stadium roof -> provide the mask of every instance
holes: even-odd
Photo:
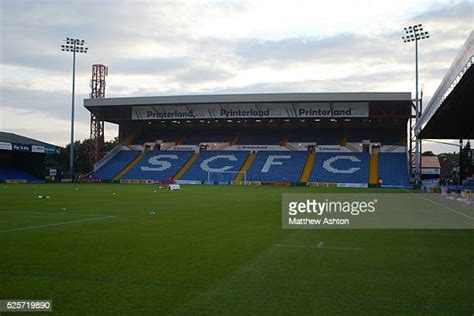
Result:
[[[59,146],[54,145],[40,141],[26,137],[12,133],[6,132],[1,132],[0,130],[0,142],[16,143],[20,144],[29,145],[43,146],[50,147],[54,147],[58,148]]]
[[[410,92],[344,92],[342,93],[279,93],[257,94],[224,94],[202,95],[161,96],[137,97],[103,98],[105,99],[85,99],[84,104],[85,108],[110,106],[151,105],[173,104],[226,103],[263,102],[350,102],[391,101],[412,102]]]
[[[469,36],[465,43],[457,55],[425,110],[417,127],[420,137],[426,139],[470,139],[474,138],[474,69],[473,65],[474,61],[474,30]]]

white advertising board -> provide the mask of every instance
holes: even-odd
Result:
[[[204,104],[176,105],[132,106],[132,120],[168,120],[191,119],[229,119],[252,118],[330,118],[369,117],[369,107],[367,102],[344,102],[322,103],[309,102],[307,103],[268,103]]]

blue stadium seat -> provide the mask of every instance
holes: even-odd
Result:
[[[180,179],[181,180],[208,181],[208,171],[215,171],[216,173],[211,173],[212,176],[211,181],[221,182],[223,183],[232,181],[236,174],[237,173],[218,173],[224,171],[231,171],[235,172],[240,170],[249,153],[246,151],[202,151],[199,155],[195,162],[193,164]]]
[[[110,180],[121,170],[140,154],[140,151],[135,151],[121,150],[106,163],[102,166],[93,174],[93,178],[98,179],[106,180]]]
[[[474,179],[473,177],[469,177],[471,178],[468,178],[464,181],[463,186],[464,189],[468,189],[472,191],[474,190]]]
[[[146,153],[144,157],[123,176],[122,179],[137,179],[160,180],[165,180],[176,175],[179,170],[187,161],[193,153],[192,151],[151,151]]]
[[[4,181],[9,179],[13,180],[39,181],[41,181],[39,179],[33,176],[22,170],[6,167],[0,167],[0,180]]]
[[[318,152],[315,157],[316,157],[309,180],[311,182],[343,183],[368,183],[369,171],[369,153],[324,153]]]
[[[291,182],[299,182],[300,177],[307,157],[307,152],[289,151],[259,151],[247,173],[247,181],[259,181],[278,182],[282,181]]]
[[[409,185],[409,180],[408,161],[406,153],[379,153],[378,158],[378,178],[382,180],[383,185],[389,185],[402,186]]]

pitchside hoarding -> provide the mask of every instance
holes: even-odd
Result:
[[[256,118],[344,118],[359,117],[363,118],[369,116],[369,107],[367,102],[348,102],[316,103],[300,103],[296,104],[288,103],[257,103],[221,104],[207,104],[173,105],[139,106],[132,107],[132,120],[165,120],[170,119],[174,120],[181,119],[233,119]]]

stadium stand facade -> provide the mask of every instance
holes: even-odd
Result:
[[[93,177],[106,181],[113,180],[148,180],[159,181],[174,178],[180,183],[248,184],[285,183],[305,183],[313,185],[341,185],[366,187],[380,182],[387,186],[408,186],[410,179],[406,147],[407,134],[406,129],[412,103],[410,93],[362,93],[316,94],[304,94],[230,95],[97,99],[85,100],[85,106],[106,121],[119,124],[119,137],[122,143],[115,153],[96,165]]]

